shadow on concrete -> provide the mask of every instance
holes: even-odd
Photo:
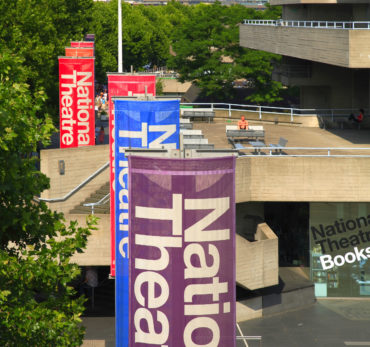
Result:
[[[277,285],[256,290],[253,291],[237,286],[236,291],[236,297],[237,301],[242,303],[252,309],[253,309],[253,303],[255,298],[261,298],[262,300],[261,306],[255,308],[256,311],[262,309],[262,315],[267,316],[309,306],[313,304],[316,301],[314,293],[314,285],[307,277],[302,269],[298,267],[279,267],[279,282]],[[250,300],[251,305],[247,304]]]
[[[342,138],[352,143],[353,144],[361,145],[361,144],[365,145],[369,145],[370,143],[370,129],[324,129],[334,135]]]

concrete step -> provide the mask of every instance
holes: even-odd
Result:
[[[77,205],[72,209],[70,211],[71,214],[90,214],[92,210],[91,207],[87,206],[83,206],[84,204],[95,203],[102,199],[104,197],[108,194],[110,190],[110,186],[109,182],[107,182],[98,189],[78,205]],[[108,200],[105,204],[98,206],[94,207],[94,213],[97,214],[109,214],[110,212],[110,203],[109,198]]]

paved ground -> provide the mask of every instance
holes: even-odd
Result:
[[[287,313],[279,314],[269,318],[263,318],[244,322],[239,325],[246,336],[261,336],[263,341],[248,341],[248,347],[325,347],[370,346],[370,300],[342,299],[327,299],[319,301],[311,307]],[[83,346],[88,347],[92,346],[111,347],[115,346],[114,330],[114,317],[85,317],[83,322],[87,329],[85,337],[86,341]],[[239,341],[236,347],[245,347],[244,342]]]
[[[288,140],[287,147],[343,147],[341,148],[363,147],[367,148],[370,147],[370,129],[328,129],[312,128],[297,126],[293,126],[278,124],[250,122],[250,125],[263,125],[265,132],[265,141],[266,145],[274,143],[278,143],[280,137],[284,137]],[[209,143],[214,144],[216,148],[231,148],[231,145],[227,141],[225,129],[225,125],[237,124],[237,120],[230,122],[218,119],[209,125],[207,122],[194,122],[193,129],[201,129],[204,135],[209,141]],[[303,155],[303,151],[289,151],[289,154],[299,153]],[[340,151],[331,154],[348,154],[348,152]],[[327,151],[319,152],[315,151],[316,154],[326,154]],[[366,151],[366,155],[370,155],[370,151]],[[247,149],[245,154],[251,154]]]
[[[257,319],[245,322],[240,325],[245,335],[249,336],[253,335],[262,336],[262,342],[261,346],[266,347],[330,347],[353,346],[370,346],[370,300],[343,300],[337,299],[327,300],[320,300],[311,307],[288,313],[281,314],[268,318]],[[249,347],[260,346],[255,342],[248,342]],[[246,346],[242,343],[238,343],[238,346]]]

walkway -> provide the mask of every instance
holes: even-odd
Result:
[[[293,126],[267,123],[251,122],[249,125],[263,125],[265,132],[265,142],[267,145],[271,143],[278,143],[280,136],[288,139],[287,147],[340,147],[344,148],[351,147],[370,147],[370,129],[325,129],[309,127]],[[209,142],[215,144],[215,148],[223,149],[232,147],[227,141],[225,129],[226,125],[237,124],[237,120],[230,121],[217,119],[214,123],[209,124],[205,122],[194,122],[193,129],[201,129],[205,137],[209,139]],[[367,151],[368,156],[370,151]]]
[[[244,322],[240,325],[245,335],[254,336],[262,336],[262,347],[325,347],[370,346],[370,299],[322,299],[310,307],[288,313],[281,314],[268,318],[262,318]],[[114,341],[115,321],[114,317],[85,317],[82,321],[86,328],[85,342],[82,347],[115,347]],[[248,341],[249,347],[259,347],[259,341]],[[237,347],[246,347],[242,341],[237,341]]]
[[[258,335],[262,336],[262,347],[324,347],[359,346],[370,346],[370,299],[359,300],[353,299],[348,300],[344,299],[322,299],[312,306],[308,308],[288,313],[281,314],[268,318],[263,318],[245,322],[240,325],[245,335]],[[248,347],[254,347],[259,345],[250,343]],[[244,346],[239,343],[238,347]]]

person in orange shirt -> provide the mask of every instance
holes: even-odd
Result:
[[[241,118],[238,122],[238,128],[240,129],[247,130],[248,128],[248,121],[244,119],[246,118],[243,116],[241,116]]]

